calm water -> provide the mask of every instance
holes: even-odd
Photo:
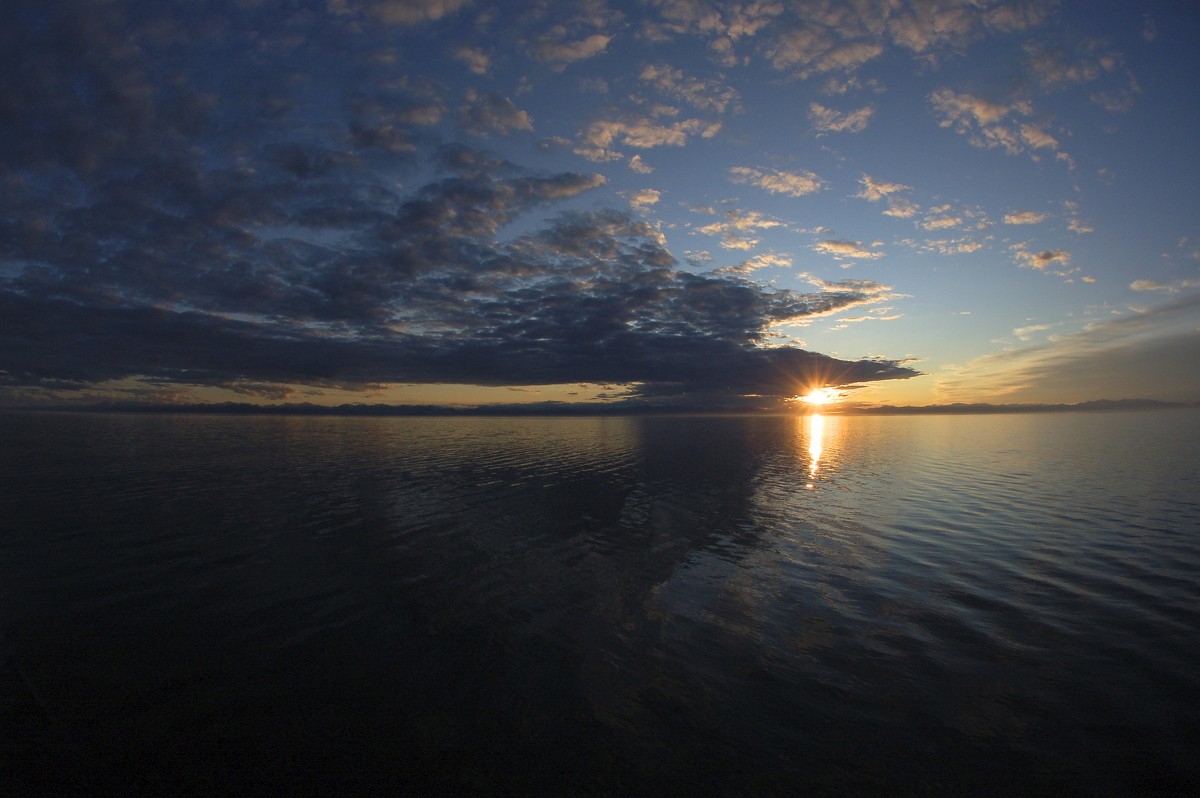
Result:
[[[123,790],[358,792],[374,787],[478,794],[678,792],[698,794],[1016,792],[1121,793],[1197,787],[1200,768],[1200,412],[890,418],[333,419],[74,415],[0,415],[0,792]]]

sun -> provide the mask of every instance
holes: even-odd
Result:
[[[814,389],[807,394],[799,397],[800,400],[806,403],[814,405],[825,405],[837,401],[842,398],[839,392],[833,388],[823,387]]]

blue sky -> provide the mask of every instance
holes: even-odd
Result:
[[[854,403],[1077,402],[1110,397],[1200,401],[1200,109],[1200,12],[1180,3],[863,0],[859,2],[472,2],[468,0],[330,0],[321,4],[251,0],[222,3],[5,3],[0,88],[3,249],[0,258],[0,399],[9,404],[133,401],[484,403],[594,400],[773,409],[814,387],[833,386]]]

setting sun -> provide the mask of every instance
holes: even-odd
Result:
[[[838,401],[841,397],[840,393],[832,388],[825,387],[812,390],[807,394],[800,397],[800,400],[806,403],[816,405],[823,405]]]

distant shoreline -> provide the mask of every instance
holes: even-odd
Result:
[[[64,412],[232,415],[255,416],[390,417],[613,417],[684,415],[698,416],[795,415],[865,416],[896,415],[986,415],[1042,413],[1119,412],[1198,408],[1200,403],[1167,402],[1145,399],[1099,400],[1070,404],[1022,404],[956,403],[947,405],[808,408],[793,412],[778,410],[687,407],[683,406],[579,403],[549,403],[463,407],[432,405],[345,404],[333,406],[302,404],[257,405],[248,403],[149,404],[121,403],[0,407],[0,412]]]

